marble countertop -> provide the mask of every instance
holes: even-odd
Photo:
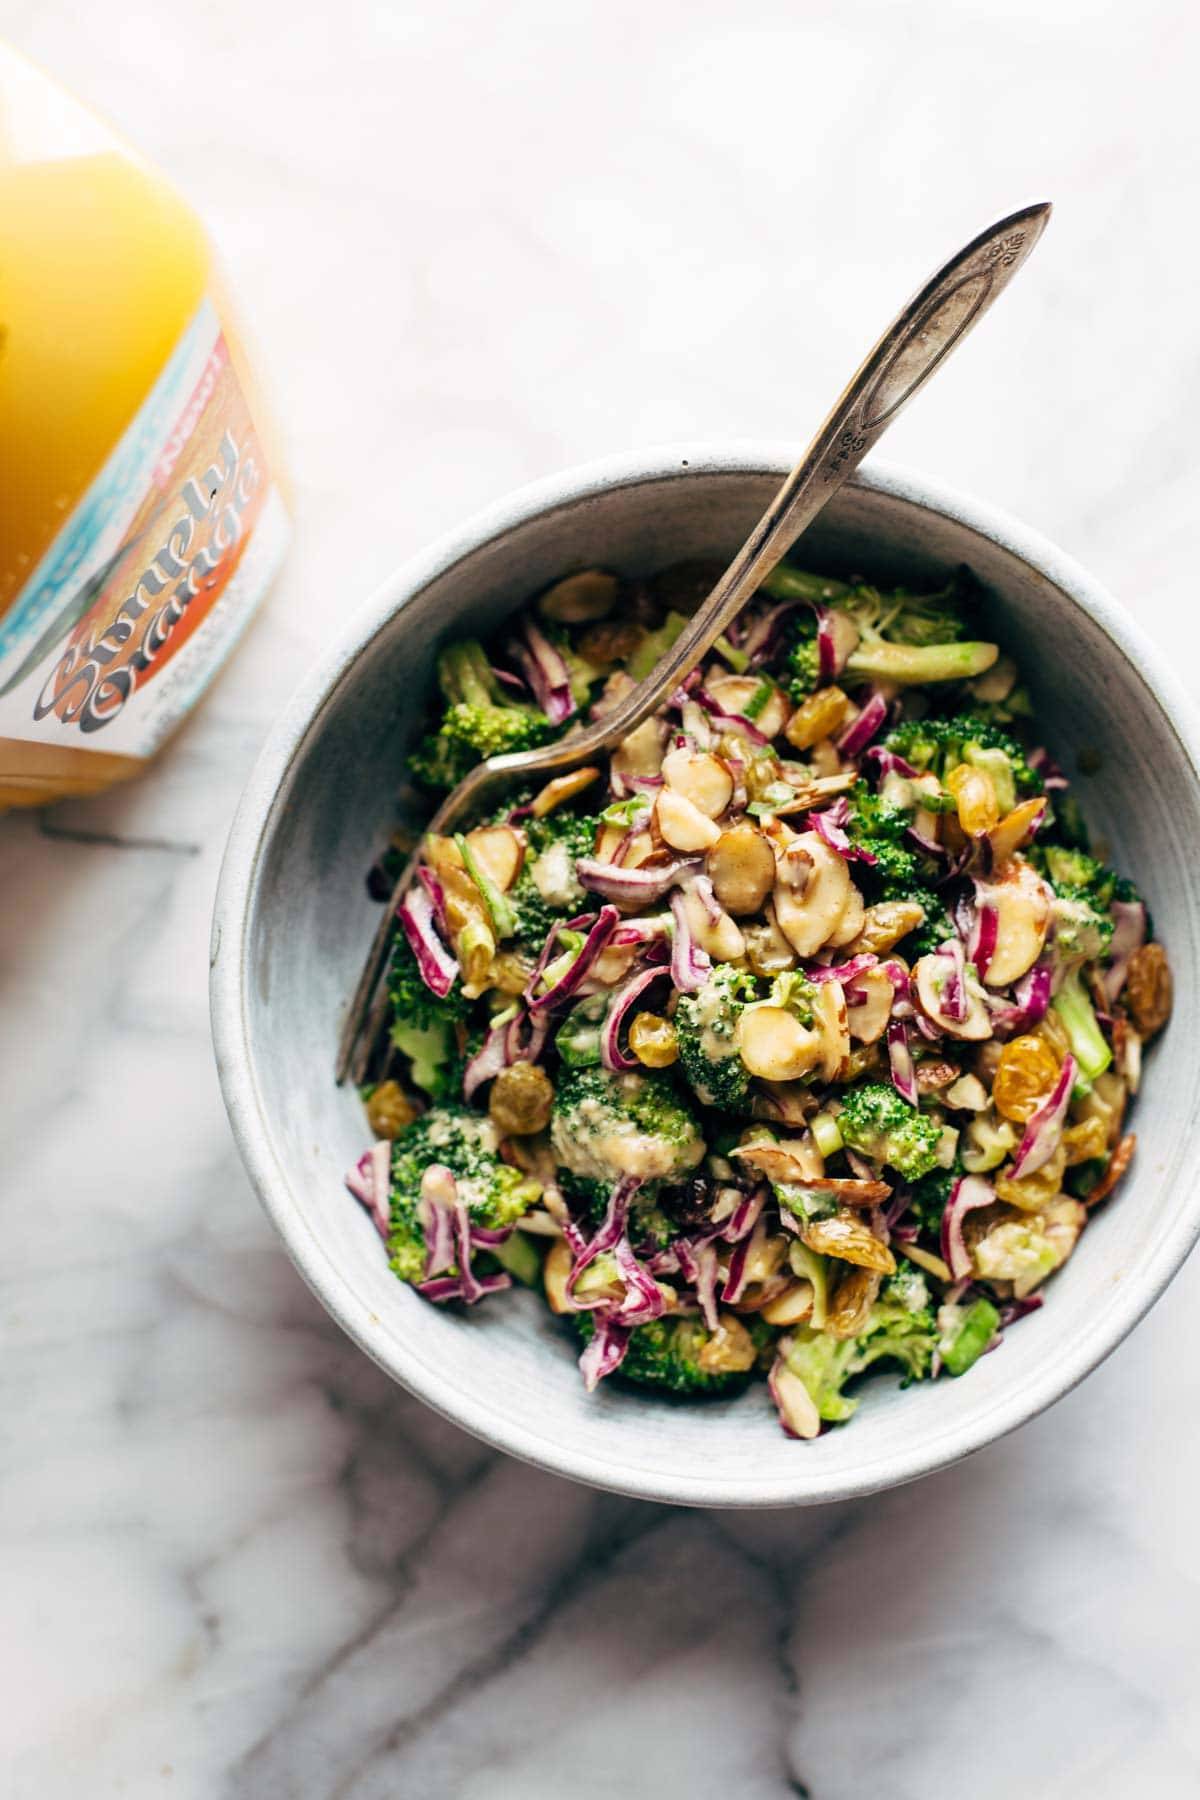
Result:
[[[1190,228],[1200,191],[1193,83],[1200,28],[1184,0],[975,0],[952,8],[903,0],[596,3],[352,0],[334,9],[240,0],[81,8],[61,0],[0,0],[0,27],[151,150],[205,211],[232,267],[290,445],[298,530],[287,572],[212,697],[147,779],[124,792],[0,822],[5,1043],[0,1480],[0,1791],[19,1800],[112,1796],[529,1800],[627,1795],[1008,1800],[1186,1800],[1200,1792],[1200,1541],[1193,1522],[1200,1458],[1187,1401],[1200,1360],[1200,1264],[1192,1263],[1131,1342],[1054,1412],[964,1466],[892,1495],[820,1511],[704,1516],[595,1495],[492,1454],[397,1390],[344,1339],[298,1279],[254,1200],[229,1135],[212,1066],[206,1008],[207,925],[223,840],[242,783],[273,715],[347,610],[422,542],[516,483],[602,452],[669,438],[801,438],[879,324],[940,255],[993,214],[1044,192],[1059,211],[1037,258],[979,335],[889,436],[887,454],[991,497],[1047,532],[1108,583],[1187,672],[1197,653],[1194,408],[1200,389]]]

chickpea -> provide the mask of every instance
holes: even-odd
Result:
[[[678,1058],[678,1046],[675,1028],[670,1021],[649,1011],[642,1011],[633,1018],[629,1033],[629,1047],[634,1056],[646,1067],[663,1068],[672,1065]]]
[[[528,1061],[519,1061],[504,1069],[497,1075],[492,1085],[489,1101],[489,1114],[498,1129],[505,1135],[531,1135],[544,1129],[549,1123],[555,1091],[548,1077],[540,1067]]]
[[[368,1121],[377,1138],[393,1139],[417,1117],[416,1109],[395,1080],[387,1080],[377,1086],[367,1102]]]

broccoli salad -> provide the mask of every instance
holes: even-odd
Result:
[[[784,565],[671,699],[604,759],[516,793],[465,833],[424,839],[418,877],[400,908],[389,974],[393,1021],[386,1053],[364,1095],[375,1142],[347,1179],[376,1224],[396,1275],[433,1303],[471,1305],[517,1282],[538,1291],[574,1333],[587,1389],[609,1378],[672,1396],[726,1395],[761,1376],[786,1433],[806,1440],[854,1414],[856,1378],[886,1362],[907,1382],[960,1378],[1033,1308],[1131,1162],[1125,1111],[1139,1085],[1142,1051],[1171,1011],[1171,972],[1138,890],[1094,850],[1065,775],[1046,752],[1015,662],[975,632],[973,583],[965,570],[931,595],[831,579]],[[546,743],[600,717],[654,667],[718,572],[680,564],[644,581],[593,570],[567,576],[530,602],[494,643],[452,643],[439,657],[440,713],[412,759],[413,774],[431,800],[485,756]]]

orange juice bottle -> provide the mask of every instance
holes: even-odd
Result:
[[[12,51],[0,44],[0,806],[43,803],[60,796],[96,791],[139,772],[193,705],[247,623],[284,556],[290,528],[257,397],[214,270],[212,250],[200,222],[171,188],[98,120]]]

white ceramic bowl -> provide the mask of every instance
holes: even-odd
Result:
[[[651,451],[593,465],[523,490],[446,538],[397,573],[369,603],[291,701],[254,770],[231,833],[214,919],[212,1001],[216,1050],[227,1106],[245,1163],[291,1257],[334,1318],[386,1371],[452,1420],[502,1449],[565,1475],[646,1498],[713,1506],[812,1503],[865,1494],[941,1467],[1012,1430],[1068,1391],[1118,1344],[1178,1271],[1200,1228],[1200,1188],[1195,1175],[1200,1058],[1189,1052],[1200,1005],[1200,948],[1190,872],[1200,833],[1197,738],[1189,707],[1124,612],[1053,546],[993,510],[910,475],[872,467],[836,497],[804,540],[804,563],[919,580],[966,561],[991,591],[996,634],[1019,654],[1036,690],[1051,747],[1073,773],[1080,746],[1100,753],[1101,770],[1077,785],[1092,826],[1108,837],[1116,861],[1143,884],[1176,975],[1175,1021],[1150,1059],[1135,1120],[1141,1149],[1117,1199],[1092,1222],[1068,1268],[1048,1286],[1047,1303],[965,1378],[901,1390],[889,1375],[868,1384],[854,1422],[805,1444],[783,1436],[762,1383],[731,1401],[680,1404],[609,1385],[585,1394],[569,1337],[532,1293],[515,1291],[463,1315],[427,1304],[391,1276],[374,1229],[341,1183],[369,1136],[356,1093],[335,1087],[331,1071],[342,1012],[378,917],[363,877],[391,830],[393,793],[427,692],[435,646],[450,633],[484,629],[561,571],[597,563],[632,573],[732,551],[791,461],[778,447]]]

